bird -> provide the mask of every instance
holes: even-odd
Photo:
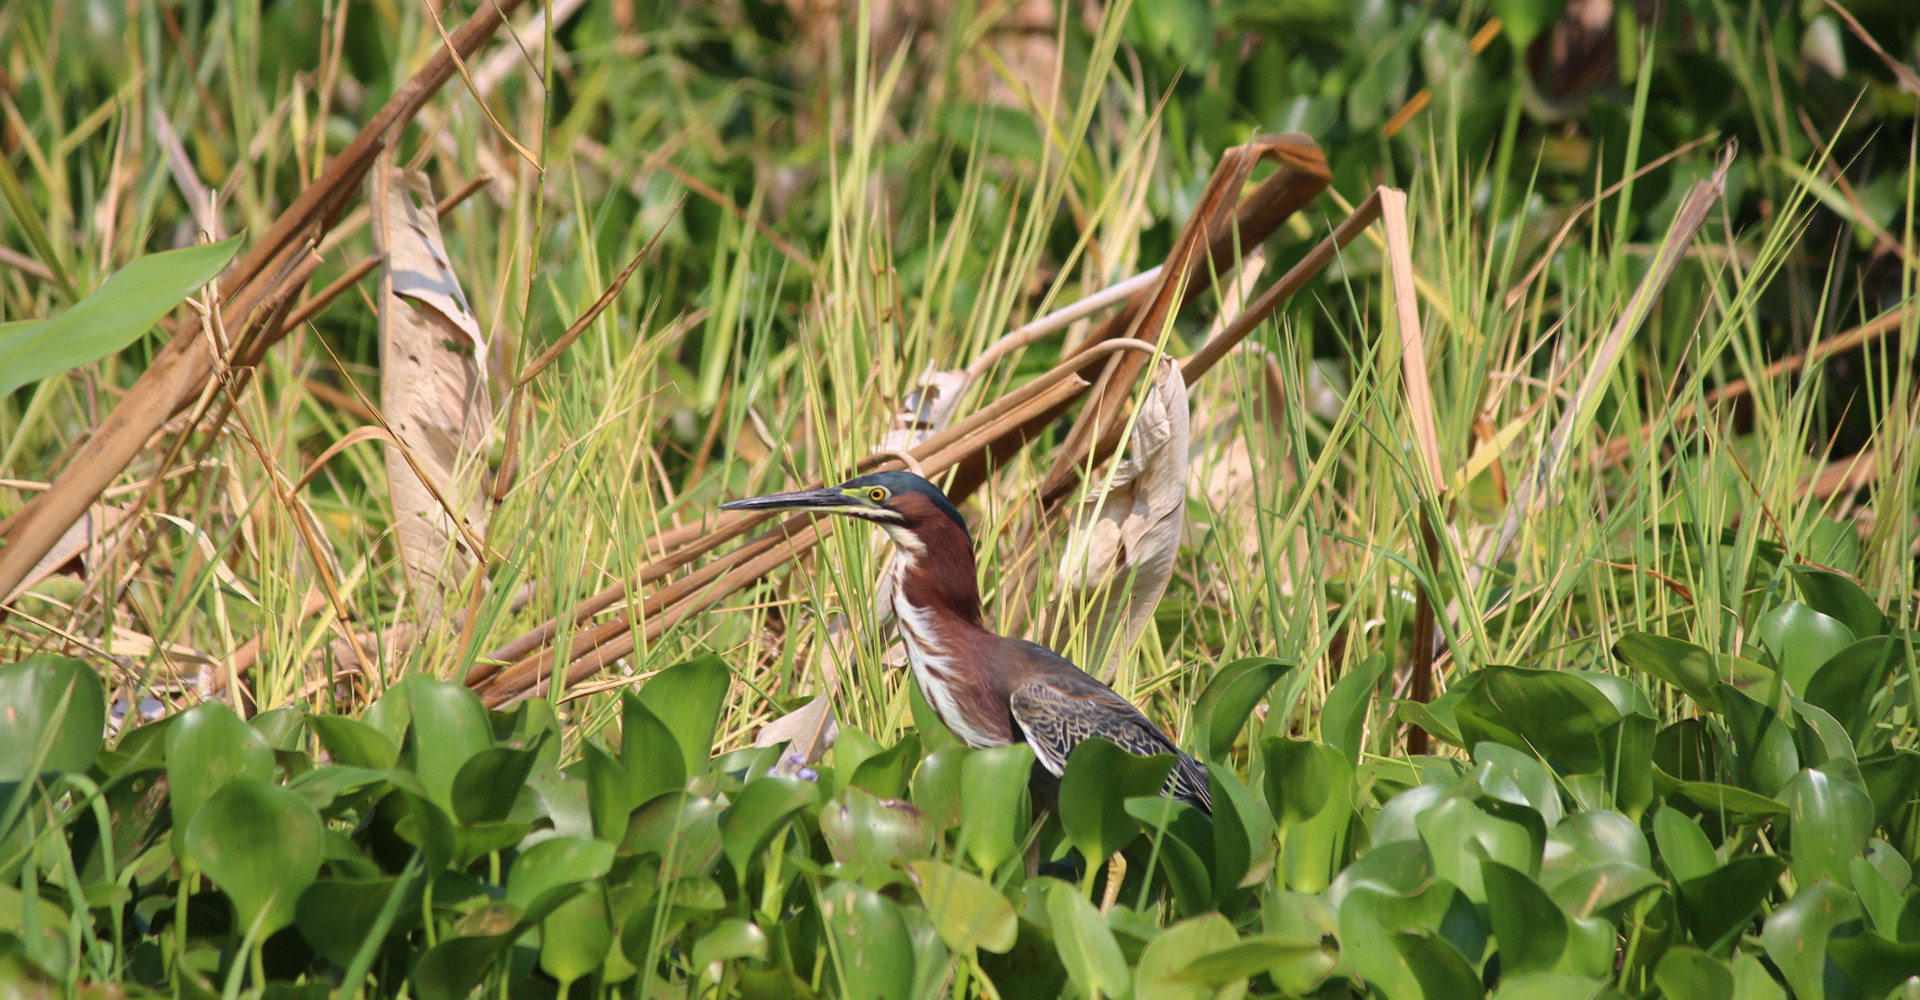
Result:
[[[1206,766],[1181,750],[1132,703],[1058,653],[1034,642],[999,635],[985,625],[971,536],[964,518],[940,489],[919,474],[884,470],[821,489],[765,495],[722,503],[720,509],[738,511],[796,511],[847,516],[876,524],[886,531],[896,548],[893,611],[915,683],[940,721],[966,745],[979,750],[1025,741],[1032,749],[1037,765],[1058,780],[1074,747],[1089,737],[1101,737],[1137,756],[1173,754],[1177,760],[1162,791],[1211,815],[1209,781]]]

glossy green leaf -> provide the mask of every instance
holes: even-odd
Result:
[[[765,960],[768,953],[768,941],[766,933],[754,922],[738,919],[727,919],[719,922],[700,936],[694,943],[692,952],[693,962],[697,969],[709,970],[716,964],[743,959]]]
[[[851,876],[862,877],[882,872],[906,861],[928,855],[936,842],[935,834],[918,809],[903,800],[877,798],[863,789],[849,786],[821,808],[818,819],[821,835],[834,860],[849,867]]]
[[[1805,700],[1825,711],[1841,724],[1862,751],[1870,748],[1874,740],[1875,694],[1883,690],[1897,669],[1904,666],[1908,653],[1907,644],[1894,636],[1874,636],[1849,645],[1837,652],[1814,673],[1804,689]]]
[[[187,830],[201,805],[230,780],[244,779],[264,784],[272,780],[274,773],[274,755],[263,737],[222,702],[205,702],[174,717],[166,736],[167,771],[175,836]]]
[[[1759,958],[1747,952],[1736,952],[1732,961],[1733,992],[1734,1000],[1788,1000],[1787,994]]]
[[[1206,913],[1169,926],[1153,937],[1142,951],[1135,968],[1133,994],[1136,1000],[1213,1000],[1218,988],[1184,980],[1180,977],[1193,962],[1207,955],[1235,947],[1240,939],[1227,919],[1216,913]]]
[[[959,826],[963,817],[961,791],[964,763],[972,750],[956,742],[947,742],[922,758],[911,783],[911,800],[935,830],[943,830]]]
[[[457,771],[450,792],[453,817],[461,823],[496,822],[507,819],[538,759],[539,748],[489,747],[472,756]]]
[[[1920,941],[1893,942],[1878,933],[1867,933],[1851,937],[1833,937],[1828,941],[1827,950],[1830,958],[1862,996],[1903,1000],[1920,995]]]
[[[301,894],[296,905],[294,922],[302,937],[322,956],[342,968],[349,966],[396,890],[405,892],[400,878],[377,877],[347,880],[330,878],[314,881]],[[411,894],[416,905],[420,895],[416,887]]]
[[[1454,946],[1434,931],[1399,931],[1393,936],[1394,945],[1400,952],[1418,982],[1425,998],[1478,997],[1483,989],[1478,975]]]
[[[1032,809],[1027,785],[1034,761],[1031,749],[1025,743],[974,751],[962,766],[961,797],[962,803],[961,850],[981,872],[991,873],[1022,852]]]
[[[1362,748],[1362,737],[1369,712],[1375,700],[1375,690],[1389,662],[1387,657],[1377,653],[1366,657],[1340,677],[1329,693],[1320,713],[1320,727],[1323,741],[1339,750],[1350,764],[1358,764]]]
[[[1210,799],[1212,806],[1212,863],[1216,905],[1223,905],[1234,891],[1262,882],[1272,870],[1274,846],[1272,823],[1267,811],[1255,800],[1252,791],[1230,770],[1220,765],[1207,765],[1209,771]]]
[[[1686,641],[1649,633],[1628,631],[1613,646],[1614,656],[1632,667],[1674,685],[1707,709],[1719,710],[1713,691],[1716,684],[1728,683],[1744,691],[1765,683],[1775,675],[1761,665],[1742,658],[1715,654],[1704,648]]]
[[[1667,887],[1666,881],[1648,867],[1630,862],[1604,862],[1584,868],[1553,885],[1549,894],[1573,922],[1611,911],[1648,890]]]
[[[592,835],[601,839],[618,840],[624,833],[630,812],[635,805],[628,793],[628,777],[626,769],[611,755],[590,739],[581,746],[582,758],[577,771],[586,781]]]
[[[1736,859],[1704,876],[1682,881],[1678,886],[1681,915],[1696,945],[1708,952],[1717,951],[1723,943],[1738,934],[1759,910],[1762,902],[1773,889],[1786,864],[1774,856],[1749,856]]]
[[[1104,738],[1089,737],[1073,748],[1060,781],[1058,809],[1062,826],[1089,865],[1097,865],[1139,836],[1139,827],[1125,809],[1125,799],[1159,793],[1176,760],[1172,754],[1137,757]]]
[[[0,759],[0,782],[23,782],[37,773],[87,772],[99,751],[105,716],[104,689],[97,675],[83,661],[42,653],[0,667]]]
[[[661,858],[660,878],[664,882],[705,875],[722,852],[719,818],[725,807],[719,800],[685,791],[675,791],[657,797],[633,812],[621,844],[622,850],[637,855],[655,854]]]
[[[1788,810],[1785,804],[1776,799],[1742,788],[1711,782],[1693,781],[1675,783],[1673,792],[1707,813],[1726,817],[1730,821],[1738,823],[1750,823],[1785,814]]]
[[[97,289],[60,314],[49,319],[0,323],[0,400],[22,386],[108,355],[131,345],[195,291],[218,275],[239,249],[239,235],[221,242],[155,253],[138,258],[113,274]]]
[[[581,892],[572,895],[556,906],[542,918],[539,959],[541,969],[561,983],[570,983],[601,970],[615,944],[614,928],[609,915],[607,896],[602,886],[595,881],[585,883]]]
[[[1761,943],[1799,1000],[1824,1000],[1826,959],[1829,938],[1836,926],[1859,918],[1859,908],[1853,894],[1827,882],[1804,886],[1768,917],[1760,935]]]
[[[614,845],[603,841],[561,836],[548,838],[530,846],[519,854],[508,873],[506,898],[524,911],[533,909],[550,893],[592,881],[608,874],[615,858]]]
[[[1220,667],[1210,680],[1195,706],[1194,718],[1196,730],[1202,735],[1208,761],[1225,761],[1252,711],[1289,669],[1289,665],[1273,658],[1256,656],[1239,659]]]
[[[1614,704],[1591,683],[1568,672],[1492,665],[1479,671],[1484,680],[1465,695],[1453,710],[1463,738],[1474,744],[1490,740],[1544,756],[1558,769],[1584,773],[1597,772],[1603,767],[1598,734],[1622,718]]]
[[[638,692],[638,700],[665,724],[675,741],[687,775],[703,772],[710,757],[716,729],[733,676],[725,661],[716,655],[707,655],[666,668],[647,681]]]
[[[812,783],[793,776],[768,774],[749,781],[729,806],[720,823],[723,851],[743,884],[753,860],[797,813],[818,803],[818,788]]]
[[[992,885],[978,876],[941,861],[922,859],[906,863],[927,913],[945,945],[956,952],[965,953],[974,948],[1004,953],[1014,945],[1018,929],[1016,916],[1012,906]]]
[[[1496,743],[1480,743],[1473,748],[1473,759],[1479,766],[1477,773],[1482,788],[1495,797],[1531,808],[1538,812],[1549,830],[1558,824],[1564,812],[1552,775],[1532,754]]]
[[[908,776],[913,773],[920,757],[920,740],[915,734],[908,734],[892,747],[868,757],[851,770],[847,783],[864,789],[881,798],[899,798],[907,793]],[[838,773],[849,774],[843,766]]]
[[[1621,813],[1604,809],[1573,814],[1549,832],[1541,866],[1540,881],[1547,889],[1586,868],[1605,863],[1622,862],[1645,868],[1652,867],[1652,856],[1647,841],[1638,824]]]
[[[1771,708],[1764,706],[1728,685],[1716,688],[1717,700],[1726,718],[1728,730],[1735,744],[1742,786],[1765,796],[1774,796],[1801,768],[1798,752],[1789,723]]]
[[[850,882],[837,882],[820,891],[818,903],[822,924],[826,927],[831,945],[831,964],[839,984],[837,995],[853,1000],[890,1000],[910,996],[915,980],[912,941],[894,903],[867,888]]]
[[[678,739],[673,730],[631,689],[622,693],[622,735],[621,760],[628,774],[627,799],[636,804],[643,804],[663,793],[682,788],[690,775]]]
[[[410,746],[415,771],[431,801],[450,816],[457,815],[453,802],[454,782],[462,767],[476,755],[493,747],[494,741],[489,715],[477,696],[462,686],[422,674],[411,674],[396,686],[406,688],[411,709]]]
[[[1275,957],[1265,969],[1275,985],[1286,993],[1295,995],[1307,993],[1318,987],[1337,967],[1339,956],[1337,946],[1338,925],[1333,910],[1322,896],[1295,892],[1280,891],[1266,893],[1262,902],[1262,913],[1267,937],[1291,948],[1311,945],[1311,950],[1296,950]]]
[[[1410,962],[1396,944],[1396,933],[1412,931],[1438,931],[1457,891],[1445,882],[1432,882],[1414,894],[1403,896],[1383,890],[1370,883],[1354,886],[1339,904],[1338,915],[1343,958],[1353,970],[1388,997],[1420,996],[1420,983]]]
[[[336,763],[377,770],[393,767],[398,757],[399,746],[378,729],[351,717],[328,715],[307,715],[304,720]]]
[[[1817,670],[1834,654],[1854,642],[1856,637],[1844,624],[1796,601],[1788,601],[1763,616],[1755,625],[1755,634],[1773,656],[1782,676],[1795,692],[1806,693],[1807,683]]]
[[[1436,875],[1456,886],[1475,902],[1486,902],[1487,898],[1481,876],[1482,860],[1491,859],[1529,873],[1538,869],[1538,860],[1530,834],[1519,824],[1489,816],[1467,800],[1453,797],[1418,815],[1416,824],[1432,858]]]
[[[1567,942],[1568,931],[1566,918],[1545,891],[1522,871],[1489,858],[1482,862],[1482,879],[1486,890],[1491,929],[1501,957],[1502,974],[1550,970],[1558,962]]]
[[[1550,25],[1560,15],[1561,5],[1553,0],[1494,0],[1493,11],[1501,20],[1503,31],[1515,52],[1525,51],[1539,33]]]
[[[1494,1000],[1590,1000],[1601,995],[1607,984],[1607,980],[1556,973],[1534,973],[1525,975],[1503,978],[1498,989],[1493,994]]]
[[[1654,835],[1665,867],[1677,884],[1704,877],[1718,868],[1720,863],[1709,840],[1696,821],[1676,808],[1666,807],[1655,813],[1653,824]]]
[[[1090,997],[1098,994],[1123,1000],[1131,995],[1132,977],[1124,955],[1112,932],[1096,908],[1071,885],[1054,881],[1047,890],[1046,909],[1061,963],[1082,995]]]
[[[1707,1000],[1732,1000],[1734,993],[1734,977],[1731,969],[1719,959],[1693,948],[1680,947],[1671,949],[1661,958],[1654,975],[1654,981],[1667,997]]]
[[[253,778],[237,778],[222,785],[194,814],[183,841],[188,857],[217,884],[232,903],[241,928],[256,931],[261,940],[293,922],[300,894],[314,881],[321,865],[324,828],[312,806],[292,792]]]
[[[1874,811],[1871,799],[1860,788],[1815,769],[1805,769],[1785,786],[1780,796],[1789,807],[1791,864],[1796,882],[1806,886],[1818,880],[1832,881],[1844,888],[1852,888],[1851,862],[1864,853],[1873,828]]]
[[[1888,633],[1888,619],[1873,599],[1853,580],[1841,574],[1802,565],[1787,566],[1808,606],[1844,625],[1854,637],[1862,639]]]

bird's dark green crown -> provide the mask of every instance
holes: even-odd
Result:
[[[815,490],[776,494],[733,501],[720,505],[727,510],[807,510],[848,515],[879,523],[905,526],[928,507],[949,519],[971,538],[964,518],[940,489],[923,477],[905,471],[887,471],[863,475],[836,486]]]

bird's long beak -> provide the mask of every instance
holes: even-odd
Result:
[[[822,489],[773,494],[721,503],[720,508],[724,510],[811,510],[823,512],[862,512],[866,509],[858,500],[835,486]]]

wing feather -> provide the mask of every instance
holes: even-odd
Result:
[[[1031,681],[1015,689],[1010,696],[1010,712],[1036,754],[1036,758],[1052,775],[1061,776],[1072,748],[1088,737],[1099,736],[1136,755],[1176,754],[1176,763],[1163,790],[1210,812],[1210,797],[1207,773],[1203,765],[1180,750],[1132,704],[1088,676],[1086,684],[1073,684],[1071,689],[1050,677]]]

